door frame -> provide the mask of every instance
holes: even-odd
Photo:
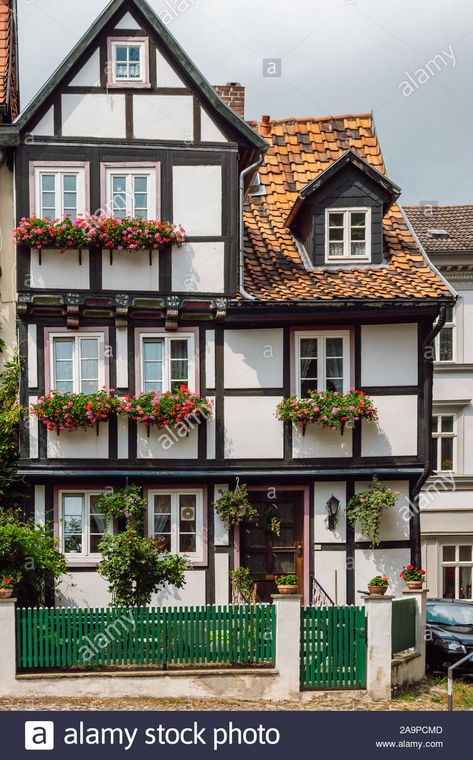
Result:
[[[303,597],[304,606],[310,604],[310,493],[310,485],[262,485],[252,485],[248,484],[248,490],[251,495],[251,491],[266,491],[273,489],[277,492],[282,491],[287,492],[291,491],[303,494],[303,544],[304,548]],[[240,566],[240,525],[234,527],[234,569]]]

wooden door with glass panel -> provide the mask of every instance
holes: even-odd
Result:
[[[303,551],[303,493],[280,491],[275,499],[268,499],[263,491],[250,493],[250,498],[258,513],[258,517],[251,521],[244,521],[240,528],[240,540],[241,546],[240,565],[249,568],[256,583],[258,600],[270,603],[272,594],[276,593],[275,576],[294,574],[298,577],[298,593],[303,593],[304,562]],[[279,535],[271,529],[271,519],[274,515],[280,523],[280,531]]]

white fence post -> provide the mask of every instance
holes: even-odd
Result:
[[[15,685],[16,669],[16,650],[15,627],[15,598],[2,599],[0,601],[0,693],[5,696],[11,694]]]
[[[416,670],[416,680],[420,680],[425,677],[426,655],[426,640],[425,636],[426,628],[426,608],[428,589],[406,589],[402,592],[406,597],[411,596],[416,600],[416,635],[415,652],[420,655],[419,661]]]
[[[289,696],[300,691],[300,647],[301,611],[302,595],[280,595],[276,594],[272,596],[276,612],[276,668],[279,674],[279,696]]]
[[[371,595],[363,597],[367,615],[367,689],[370,697],[377,700],[391,698],[392,676],[392,596]]]

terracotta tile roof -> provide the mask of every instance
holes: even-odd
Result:
[[[424,248],[429,253],[440,252],[452,252],[473,251],[473,205],[439,206],[423,205],[425,206],[406,206],[404,209],[415,232]],[[447,237],[442,233],[447,232]],[[437,230],[437,234],[432,233]]]
[[[270,145],[258,174],[266,194],[247,196],[245,219],[246,232],[245,253],[245,289],[260,300],[295,301],[303,300],[366,299],[432,298],[449,296],[449,291],[419,250],[397,205],[393,205],[384,220],[384,244],[387,264],[373,266],[358,265],[353,268],[307,270],[304,264],[294,238],[283,225],[302,188],[346,151],[352,149],[383,174],[385,169],[371,114],[300,119],[272,120],[264,117],[258,128]]]
[[[11,0],[0,0],[0,104],[8,106],[11,111],[11,119],[15,118],[18,112],[18,102],[16,88],[16,51],[14,43],[14,26],[11,7]]]

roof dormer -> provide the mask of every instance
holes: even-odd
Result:
[[[384,260],[382,219],[400,193],[400,189],[385,176],[353,151],[349,149],[301,190],[286,221],[286,225],[302,244],[312,265],[342,267],[367,264],[381,264]]]

